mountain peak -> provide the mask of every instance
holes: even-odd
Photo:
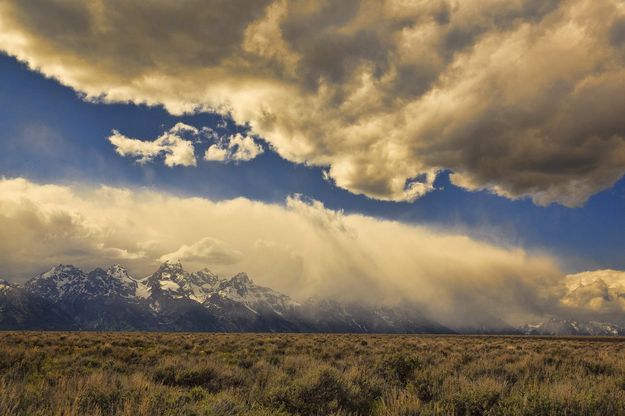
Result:
[[[127,269],[119,264],[113,264],[106,270],[109,271],[120,271],[127,272]]]
[[[47,272],[56,272],[54,273],[64,272],[68,273],[69,272],[77,272],[75,271],[81,272],[81,270],[74,266],[69,264],[60,264],[58,265],[53,267]]]
[[[16,305],[17,316],[36,312],[36,318],[46,323],[49,316],[67,319],[61,326],[47,326],[52,328],[112,330],[123,329],[182,331],[298,331],[353,332],[450,333],[454,331],[441,325],[412,305],[397,305],[387,306],[320,298],[301,304],[287,295],[253,282],[247,273],[239,273],[227,279],[220,278],[207,268],[191,273],[184,271],[180,262],[165,262],[152,275],[140,281],[131,278],[125,268],[119,265],[111,265],[108,269],[96,268],[87,275],[74,266],[60,264],[30,280],[23,287],[0,280],[0,309],[7,304]],[[516,333],[522,331],[532,334],[625,335],[625,328],[604,322],[552,319],[543,323],[519,328],[503,328],[502,333]],[[37,302],[37,309],[23,310],[25,295],[28,301]],[[464,331],[488,331],[489,327],[480,324]],[[598,281],[596,285],[603,286],[606,282]]]
[[[155,280],[170,280],[174,281],[185,280],[188,274],[183,268],[181,262],[174,262],[166,261],[159,266],[158,270],[151,275],[148,279]]]
[[[83,271],[72,265],[59,264],[58,266],[53,267],[49,270],[35,277],[26,283],[25,287],[32,292],[45,297],[58,301],[61,297],[74,294],[83,286],[87,277]]]
[[[184,272],[183,266],[179,260],[174,262],[175,261],[171,261],[167,260],[161,264],[158,270],[160,273],[160,271],[164,271],[176,273],[180,273]]]
[[[241,272],[232,277],[231,276],[230,282],[234,284],[249,285],[254,283],[250,278],[245,272]]]
[[[147,282],[152,282],[166,280],[172,280],[176,281],[183,277],[186,273],[183,269],[180,262],[174,263],[167,261],[160,265],[158,269],[147,278]]]
[[[551,317],[544,322],[532,325],[525,325],[522,329],[525,334],[534,335],[561,335],[576,336],[581,335],[602,336],[621,335],[625,334],[625,329],[617,325],[611,323],[594,321],[581,321],[573,319],[568,319]]]
[[[159,296],[164,295],[179,298],[186,296],[189,291],[187,286],[189,286],[189,274],[183,268],[180,262],[165,261],[158,269],[143,282],[147,285],[147,290],[146,295],[152,296],[157,295]]]
[[[189,279],[192,283],[197,285],[206,287],[206,285],[211,287],[215,286],[225,280],[216,274],[211,271],[207,268],[205,268],[200,270],[189,275]]]
[[[84,275],[83,271],[72,265],[59,264],[59,265],[53,267],[47,271],[39,275],[34,279],[45,279],[52,278],[65,279]]]
[[[118,264],[114,264],[106,270],[106,274],[118,280],[125,281],[135,281],[135,279],[131,277],[127,269],[122,266]]]
[[[211,276],[217,277],[219,276],[207,267],[204,267],[196,272],[196,274],[199,274]]]

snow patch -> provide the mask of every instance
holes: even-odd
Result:
[[[173,292],[177,291],[180,289],[180,285],[177,283],[173,281],[169,280],[162,280],[159,282],[161,290],[165,290]]]

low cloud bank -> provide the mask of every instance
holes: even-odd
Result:
[[[327,296],[360,301],[395,303],[403,301],[417,302],[445,323],[465,324],[494,317],[514,322],[553,312],[567,291],[565,279],[552,258],[515,248],[497,247],[459,234],[330,210],[321,203],[294,194],[284,205],[272,205],[241,198],[217,202],[202,198],[181,197],[142,189],[134,190],[102,186],[97,188],[36,183],[18,178],[0,180],[0,275],[15,280],[24,280],[54,264],[69,263],[86,268],[115,263],[127,265],[135,276],[142,277],[152,272],[161,261],[181,259],[190,270],[208,266],[218,273],[229,274],[245,270],[259,283],[301,299],[311,296]]]

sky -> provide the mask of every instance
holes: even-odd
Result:
[[[618,0],[413,1],[409,0],[288,1],[206,0],[173,5],[163,2],[48,0],[41,2],[0,0],[0,260],[0,275],[20,282],[58,263],[72,263],[85,268],[121,262],[137,276],[146,276],[163,261],[179,259],[191,268],[209,267],[225,274],[245,270],[262,283],[301,297],[319,294],[347,294],[365,299],[374,288],[386,300],[405,296],[423,303],[436,296],[441,311],[460,300],[468,305],[489,305],[493,313],[546,313],[553,302],[579,310],[612,313],[620,308],[620,279],[610,277],[606,290],[591,285],[625,267],[625,4]],[[586,291],[570,289],[571,274],[584,273]]]

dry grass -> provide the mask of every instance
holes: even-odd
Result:
[[[480,337],[350,335],[228,334],[214,334],[1,332],[0,337],[0,415],[291,415],[588,415],[625,415],[625,343],[620,339],[574,338]]]

